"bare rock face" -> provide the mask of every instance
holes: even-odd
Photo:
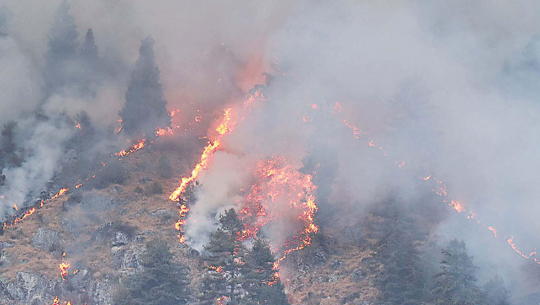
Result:
[[[128,244],[130,240],[130,238],[127,233],[121,231],[117,231],[114,235],[112,239],[111,244],[113,246],[120,246]]]
[[[17,278],[15,282],[8,283],[5,285],[7,292],[3,295],[8,295],[19,303],[28,304],[45,304],[52,301],[54,297],[50,292],[58,291],[58,283],[42,275],[24,272],[17,273]]]
[[[32,245],[40,250],[52,252],[59,250],[62,240],[60,233],[51,229],[39,228],[32,238]]]
[[[356,283],[360,282],[365,278],[365,274],[363,270],[359,269],[356,269],[351,276],[351,280]]]
[[[0,269],[5,268],[9,265],[10,261],[10,259],[4,250],[5,249],[14,247],[15,243],[9,242],[0,242]],[[0,288],[1,290],[1,286]],[[1,292],[0,294],[1,296]]]
[[[91,297],[93,301],[92,305],[93,304],[98,305],[112,305],[113,301],[112,291],[112,287],[115,281],[110,278],[106,276],[97,280],[93,283],[91,291]]]

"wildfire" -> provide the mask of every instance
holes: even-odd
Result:
[[[179,234],[178,233],[180,243],[185,243],[185,237],[183,227],[185,225],[186,221],[187,214],[189,213],[190,209],[184,203],[180,208],[179,212],[180,216],[178,221],[175,223],[175,227]]]
[[[55,297],[53,301],[52,305],[61,305],[61,304],[58,297]],[[69,301],[64,304],[66,305],[71,305],[71,301],[70,303]]]
[[[52,198],[51,196],[51,199],[55,199],[66,194],[69,190],[69,188],[64,188],[60,189]]]
[[[139,140],[138,143],[137,143],[132,146],[127,150],[123,150],[117,153],[115,153],[116,156],[123,157],[134,152],[139,150],[145,147],[146,145],[146,139],[141,139],[143,140]]]
[[[503,237],[515,252],[524,258],[533,260],[538,264],[540,264],[540,260],[535,257],[536,251],[533,251],[529,256],[518,249],[517,245],[513,241],[514,237],[513,236],[509,238],[499,235],[495,227],[486,225],[477,219],[475,213],[468,209],[466,218],[475,220],[479,225],[486,228],[492,232],[495,238]],[[448,194],[446,186],[444,182],[435,178],[430,175],[426,177],[419,177],[425,181],[431,180],[435,181],[435,186],[432,191],[443,198],[443,202],[448,204],[452,208],[459,213],[463,213],[466,209],[460,201],[452,200],[448,203]],[[359,130],[356,126],[345,119],[343,119],[344,125],[353,131],[353,134],[356,139],[360,139],[360,135],[367,134]],[[334,108],[334,112],[338,113],[342,112],[342,106],[337,102]],[[367,143],[371,147],[376,147],[372,140]],[[385,157],[387,155],[383,148],[379,147]],[[402,162],[397,165],[401,169],[405,163]]]
[[[68,274],[68,269],[70,268],[70,264],[65,262],[63,262],[59,264],[59,268],[61,272],[61,276],[64,281],[65,281]]]
[[[283,157],[274,157],[267,160],[260,161],[257,166],[256,176],[257,182],[251,186],[251,192],[247,195],[245,204],[239,214],[245,225],[241,236],[243,240],[255,237],[262,227],[274,221],[294,216],[298,222],[302,223],[302,229],[300,233],[292,237],[279,249],[282,253],[273,268],[277,270],[281,261],[290,253],[304,248],[311,244],[313,234],[317,233],[319,229],[313,219],[318,209],[315,203],[315,193],[316,187],[313,183],[311,175],[301,173],[286,163]],[[279,206],[280,203],[286,203],[286,206]]]
[[[191,172],[191,176],[182,178],[179,186],[173,191],[169,197],[170,201],[179,201],[187,186],[192,182],[198,178],[199,174],[209,166],[215,152],[217,151],[221,144],[223,137],[233,131],[238,121],[243,119],[243,117],[234,121],[231,116],[232,108],[225,109],[221,123],[216,129],[218,136],[213,141],[209,141],[205,147],[200,157],[200,159]],[[185,240],[182,227],[185,223],[189,209],[184,203],[180,209],[180,219],[176,222],[175,227],[179,232],[179,241],[184,244]],[[259,96],[259,91],[257,91],[249,97],[243,104],[244,113],[250,107],[255,99],[255,96]]]
[[[450,206],[456,210],[457,212],[461,213],[464,209],[460,202],[458,201],[454,201],[452,200],[450,204]]]
[[[161,136],[172,135],[174,134],[173,130],[169,127],[165,128],[167,129],[159,128],[157,128],[156,132],[156,136],[159,137]]]
[[[230,297],[223,295],[225,296],[220,297],[216,299],[216,304],[219,305],[223,305],[227,304],[230,299]]]

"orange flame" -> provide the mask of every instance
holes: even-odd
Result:
[[[157,128],[156,131],[156,136],[158,137],[168,135],[172,135],[174,134],[173,130],[169,127],[165,128],[167,129],[159,128]]]
[[[65,281],[68,274],[68,269],[70,268],[70,264],[65,262],[61,262],[59,265],[59,268],[61,272],[61,276],[64,281]]]
[[[443,202],[447,203],[448,195],[446,185],[440,180],[436,179],[430,175],[421,179],[425,181],[429,181],[432,177],[436,184],[432,191],[443,198]],[[540,265],[540,260],[533,256],[533,254],[536,255],[536,251],[532,251],[531,255],[527,255],[520,251],[517,246],[514,242],[512,236],[506,240],[513,250],[521,256],[527,259],[531,259]],[[473,211],[469,210],[466,217],[469,219],[475,219],[477,223],[483,227],[485,227],[493,233],[495,238],[500,238],[501,236],[493,226],[487,226],[483,223],[476,219],[476,215]],[[360,135],[363,134],[357,127],[350,123],[345,119],[343,119],[343,124],[353,131],[353,134],[356,139],[360,139]],[[466,210],[459,200],[457,201],[451,200],[448,205],[458,212],[461,213]],[[337,102],[333,110],[338,113],[342,112],[342,106]],[[381,150],[384,156],[388,156],[381,146],[379,149]],[[368,143],[369,146],[374,147],[373,140]],[[400,165],[404,165],[403,161]],[[504,237],[505,239],[508,237]]]
[[[66,194],[69,190],[69,188],[63,188],[58,191],[60,192],[58,192],[52,197],[51,198],[51,199],[55,199]]]
[[[123,157],[125,156],[141,149],[145,147],[146,145],[146,139],[141,139],[143,140],[139,140],[139,142],[130,147],[127,151],[125,150],[123,150],[117,153],[114,154],[117,156]]]
[[[169,197],[170,201],[180,201],[181,196],[184,192],[189,184],[190,183],[197,179],[201,171],[205,170],[209,166],[214,154],[220,146],[223,137],[233,131],[234,127],[238,122],[232,120],[231,115],[232,108],[228,108],[224,112],[223,118],[220,124],[216,129],[218,135],[214,140],[209,142],[205,147],[200,157],[200,161],[195,166],[191,172],[191,176],[182,178],[179,186],[173,191]],[[187,215],[189,210],[186,205],[182,205],[180,211],[180,218],[174,227],[179,231],[179,239],[181,243],[185,243],[185,238],[182,227],[185,224]],[[254,95],[252,95],[243,103],[245,112],[255,99]],[[259,91],[254,93],[258,96]]]
[[[311,175],[301,173],[285,163],[285,159],[281,157],[273,157],[273,158],[259,162],[257,166],[257,175],[258,182],[253,185],[244,205],[239,214],[245,225],[240,237],[244,239],[255,237],[263,226],[277,219],[282,219],[291,215],[297,214],[296,219],[304,224],[300,233],[292,237],[282,248],[282,254],[273,267],[277,270],[280,262],[284,260],[289,253],[305,248],[312,243],[312,234],[317,233],[319,229],[313,219],[318,209],[315,203],[315,194],[316,187],[313,183]],[[288,208],[274,206],[280,202],[288,203]]]

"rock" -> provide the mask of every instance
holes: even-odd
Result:
[[[122,193],[124,190],[122,186],[118,185],[113,185],[111,186],[110,186],[108,191],[110,192],[108,193],[117,194]]]
[[[117,231],[113,237],[111,242],[112,246],[120,246],[129,243],[130,238],[129,237],[127,234],[121,231]]]
[[[361,264],[368,266],[370,266],[374,264],[375,262],[376,264],[376,262],[375,258],[371,257],[366,257],[361,260]]]
[[[365,277],[365,276],[364,272],[360,269],[356,269],[351,276],[351,279],[352,281],[357,283],[362,281]]]
[[[58,291],[59,287],[57,282],[46,277],[31,273],[25,272],[18,272],[16,281],[6,285],[8,293],[15,299],[21,303],[28,304],[48,304],[55,297],[50,293],[53,292]]]
[[[330,282],[337,282],[339,280],[339,276],[337,275],[331,275],[329,276],[327,281]]]
[[[330,269],[331,268],[334,270],[336,270],[340,268],[343,264],[343,262],[338,260],[339,261],[335,261],[330,265]]]
[[[15,299],[9,292],[7,288],[7,287],[3,281],[0,281],[0,301],[2,301],[2,304],[7,303],[10,301],[14,301]]]
[[[314,266],[322,264],[324,264],[327,260],[325,252],[320,248],[317,248],[309,254],[306,258],[305,265],[308,266]]]
[[[132,226],[120,223],[109,222],[104,225],[95,231],[91,239],[100,242],[106,242],[111,241],[111,243],[117,243],[117,245],[126,244],[133,239],[136,232],[136,228]]]
[[[192,248],[189,248],[187,251],[187,256],[191,258],[195,258],[200,256],[200,255],[199,251],[196,250]]]
[[[113,268],[118,269],[122,266],[122,263],[125,255],[126,249],[123,247],[112,247],[111,250],[111,259],[113,267]]]
[[[59,250],[61,243],[61,237],[60,233],[50,229],[39,228],[32,238],[32,245],[37,248],[45,251],[54,252],[55,250]]]
[[[173,211],[165,209],[160,209],[150,214],[150,216],[157,218],[163,223],[170,223],[173,221],[174,221],[179,217],[178,214]]]
[[[107,277],[97,280],[93,283],[92,288],[90,293],[92,300],[92,304],[97,305],[112,305],[112,289],[113,285],[112,280]]]
[[[9,265],[12,259],[12,255],[8,255],[5,251],[0,251],[0,268],[7,268]]]
[[[15,246],[15,243],[13,242],[0,242],[0,251],[5,250],[3,249],[11,248]]]
[[[111,247],[111,254],[113,266],[115,269],[119,269],[123,276],[137,272],[142,268],[139,261],[141,256],[144,252],[144,246],[138,245],[134,245],[130,247],[125,246]]]
[[[119,197],[115,197],[110,200],[110,206],[113,207],[121,206],[125,205],[129,203],[129,201]]]

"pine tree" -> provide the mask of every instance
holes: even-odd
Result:
[[[153,40],[149,37],[142,41],[139,53],[139,58],[132,73],[126,94],[126,104],[120,112],[120,115],[123,121],[123,131],[129,135],[144,134],[151,136],[154,134],[157,127],[165,127],[170,126],[170,117],[167,111],[161,83],[160,82],[160,73],[154,59]]]
[[[143,267],[143,271],[130,277],[122,282],[122,286],[115,296],[115,305],[177,305],[189,303],[189,296],[187,286],[188,282],[186,269],[173,261],[173,255],[170,251],[167,243],[161,240],[152,240],[146,244],[146,250],[140,261]]]
[[[421,304],[426,295],[424,290],[425,280],[424,262],[422,261],[421,254],[416,244],[421,236],[412,219],[408,219],[405,215],[404,211],[397,206],[392,199],[384,204],[384,210],[380,213],[384,220],[382,225],[383,233],[376,246],[377,252],[376,258],[384,265],[378,284],[380,293],[379,300],[382,304],[398,304],[402,305],[409,304]]]
[[[275,273],[274,266],[275,259],[268,242],[262,238],[257,238],[254,242],[252,249],[248,253],[243,271],[243,287],[247,294],[244,304],[262,304],[285,305],[289,305],[282,283]]]
[[[95,43],[95,40],[92,28],[88,29],[85,36],[85,40],[82,45],[81,48],[81,56],[83,60],[87,63],[91,65],[97,63],[98,59],[98,49]]]
[[[204,262],[208,271],[203,278],[202,304],[214,304],[217,299],[224,296],[230,299],[231,304],[238,304],[241,294],[242,269],[244,264],[245,248],[239,238],[243,226],[234,209],[229,209],[220,218],[220,228],[211,235],[211,239],[209,243],[205,248],[208,253],[204,259]]]
[[[447,305],[476,305],[481,304],[484,300],[484,295],[476,283],[476,274],[477,268],[473,263],[472,257],[469,256],[464,242],[455,239],[450,242],[448,247],[442,250],[443,258],[440,263],[441,272],[435,275],[436,283],[432,292],[434,304]]]
[[[69,13],[69,4],[64,0],[60,5],[56,13],[54,21],[49,33],[48,49],[45,57],[47,65],[45,75],[48,93],[53,93],[61,87],[67,84],[71,79],[71,68],[70,61],[76,59],[78,46],[77,40],[78,34],[74,18]]]
[[[484,292],[486,296],[486,300],[485,304],[490,305],[510,305],[509,297],[509,293],[504,284],[503,280],[500,276],[496,275],[493,279],[491,279],[488,283],[484,285]]]

